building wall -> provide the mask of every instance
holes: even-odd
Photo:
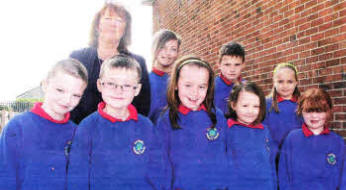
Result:
[[[181,50],[181,55],[190,54],[195,54],[212,63],[217,72],[218,50],[222,44],[232,41],[236,41],[242,44],[246,50],[246,68],[242,74],[243,78],[253,81],[260,85],[267,95],[272,85],[272,71],[275,64],[282,62],[291,62],[296,65],[299,71],[299,85],[300,91],[312,87],[320,87],[328,90],[333,98],[334,106],[334,115],[332,127],[336,132],[346,137],[346,16],[346,0],[341,0],[155,0],[153,4],[153,15],[154,31],[165,28],[175,31],[181,35],[183,39]]]

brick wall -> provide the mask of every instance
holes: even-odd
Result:
[[[332,123],[333,130],[346,138],[346,12],[346,0],[340,0],[155,0],[153,4],[153,13],[154,31],[164,27],[180,33],[183,39],[181,55],[194,54],[200,56],[214,65],[217,72],[218,51],[221,45],[230,41],[236,41],[244,45],[246,52],[246,67],[242,75],[245,79],[254,81],[262,87],[267,94],[272,86],[272,71],[275,64],[282,62],[293,62],[299,70],[299,86],[301,90],[311,87],[321,87],[327,89],[333,98],[334,106],[334,119]]]

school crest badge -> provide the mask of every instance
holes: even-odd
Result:
[[[144,142],[141,140],[136,140],[134,143],[133,148],[132,148],[134,153],[138,155],[142,154],[144,153],[146,148]]]
[[[335,165],[336,163],[336,155],[333,153],[329,153],[327,156],[327,162],[331,165]]]
[[[217,129],[218,128],[208,128],[206,134],[207,139],[211,141],[215,140],[219,137],[219,133]]]
[[[270,149],[270,141],[268,137],[266,137],[265,140],[265,147],[268,152],[272,151]]]

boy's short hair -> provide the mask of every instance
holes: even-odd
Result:
[[[222,45],[222,46],[219,51],[219,61],[221,64],[222,57],[225,56],[233,56],[242,58],[242,62],[245,62],[245,51],[244,49],[239,43],[235,42],[229,42],[229,43]]]
[[[113,56],[113,57],[106,60],[104,62],[101,67],[100,71],[99,78],[102,78],[104,74],[107,69],[122,68],[136,71],[138,75],[138,81],[140,81],[141,77],[141,72],[142,74],[141,68],[138,62],[133,58],[127,55],[123,54],[118,54],[120,55]]]
[[[56,63],[50,70],[48,73],[47,78],[48,79],[52,78],[53,77],[59,72],[63,72],[77,78],[79,78],[85,82],[87,85],[88,81],[88,74],[87,70],[83,64],[79,61],[77,59],[69,58],[67,59],[61,60]]]

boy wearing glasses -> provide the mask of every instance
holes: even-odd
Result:
[[[165,179],[161,169],[161,163],[164,164],[159,146],[153,132],[153,125],[149,119],[137,113],[136,109],[131,103],[134,98],[139,93],[141,86],[139,82],[141,77],[141,69],[138,63],[133,59],[125,55],[118,55],[104,62],[101,67],[99,78],[97,82],[98,89],[102,95],[103,102],[99,103],[98,110],[87,117],[80,124],[76,131],[71,150],[70,159],[70,165],[68,177],[68,189],[90,189],[100,189],[104,190],[113,189],[146,189],[161,188],[161,183],[160,179]],[[156,159],[160,157],[160,161]]]

